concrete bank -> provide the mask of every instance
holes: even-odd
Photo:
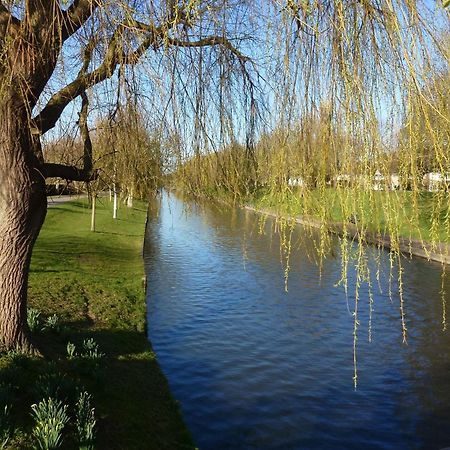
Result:
[[[429,243],[411,239],[399,238],[399,248],[402,253],[407,256],[415,256],[423,258],[443,264],[450,264],[450,244],[440,243],[433,246]],[[393,244],[390,236],[386,234],[382,235],[378,233],[366,232],[363,240],[369,244],[380,246],[386,249],[391,249]],[[299,224],[315,228],[320,228],[322,224],[319,220],[307,217],[294,217],[293,220]],[[243,205],[244,209],[260,214],[275,218],[281,216],[269,210],[260,210],[248,205]],[[348,223],[346,226],[346,231],[349,238],[353,240],[358,238],[359,232],[357,228],[354,224]],[[328,226],[331,232],[339,236],[343,236],[344,232],[344,227],[343,223],[333,223]]]

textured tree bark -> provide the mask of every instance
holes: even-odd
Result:
[[[0,101],[0,345],[6,350],[13,349],[32,350],[27,323],[27,287],[32,249],[43,223],[46,213],[47,203],[45,191],[45,181],[39,170],[39,141],[31,135],[25,105],[20,102],[20,96],[3,92]]]

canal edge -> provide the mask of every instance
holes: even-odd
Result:
[[[430,243],[420,241],[411,239],[399,238],[399,248],[402,254],[406,255],[419,257],[428,261],[433,261],[446,265],[450,265],[450,245],[443,243],[435,244],[439,251],[435,251]],[[280,215],[268,210],[260,210],[249,205],[241,205],[243,209],[262,215],[275,218],[282,217],[286,219],[292,219],[298,224],[319,229],[322,225],[322,222],[312,218],[303,217],[299,216],[295,217]],[[392,246],[391,243],[391,237],[387,234],[380,236],[374,233],[365,232],[364,240],[367,244],[374,245],[390,250]],[[344,225],[338,222],[334,222],[329,225],[329,231],[334,234],[342,237]],[[345,226],[349,239],[353,240],[359,233],[355,225],[350,223]]]

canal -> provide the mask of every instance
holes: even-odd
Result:
[[[249,211],[217,205],[196,205],[165,193],[150,208],[145,254],[148,283],[148,315],[149,337],[196,444],[201,449],[439,449],[450,445],[450,333],[442,331],[441,266],[418,259],[404,261],[404,295],[409,344],[403,345],[398,294],[389,295],[389,262],[387,253],[381,253],[379,284],[375,279],[371,333],[372,341],[368,339],[369,305],[367,288],[361,288],[358,341],[358,388],[353,388],[353,315],[355,274],[350,270],[348,299],[342,287],[336,287],[341,268],[337,240],[321,271],[314,261],[315,252],[312,239],[298,226],[292,233],[288,293],[284,288],[284,267],[273,218],[262,224],[259,216]],[[450,293],[450,284],[447,279],[443,285]]]

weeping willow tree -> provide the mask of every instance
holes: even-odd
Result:
[[[421,232],[422,138],[417,127],[425,120],[426,138],[442,172],[450,172],[448,146],[449,117],[437,100],[445,84],[433,83],[432,74],[448,72],[448,14],[438,5],[407,0],[330,1],[162,0],[104,2],[100,0],[75,0],[68,2],[34,0],[14,1],[0,1],[0,237],[0,338],[5,348],[31,347],[26,322],[27,284],[31,252],[46,214],[45,177],[90,181],[98,176],[92,163],[92,150],[85,146],[82,167],[46,161],[41,145],[44,134],[64,135],[68,123],[78,121],[83,142],[87,143],[88,122],[78,119],[78,111],[86,112],[91,98],[91,114],[113,114],[126,86],[139,92],[145,108],[164,131],[164,141],[171,150],[172,178],[194,194],[221,190],[240,201],[263,190],[265,196],[276,195],[280,204],[294,197],[303,216],[313,216],[320,223],[319,255],[326,257],[333,210],[340,210],[341,228],[342,282],[345,286],[349,267],[357,266],[358,285],[370,279],[364,243],[369,233],[389,235],[391,266],[399,265],[400,319],[406,340],[406,324],[401,275],[401,255],[405,221],[410,238]],[[440,189],[433,203],[427,238],[434,249],[443,235],[448,238],[450,207],[448,190]],[[400,177],[411,189],[407,203],[400,192],[388,190],[394,152]],[[359,325],[357,290],[354,308],[354,346]],[[288,179],[302,180],[301,193]],[[352,250],[349,236],[357,240],[357,251]],[[375,175],[379,190],[372,189]]]
[[[150,98],[163,117],[166,113],[166,105],[175,103],[173,84],[185,85],[187,76],[198,61],[189,51],[207,47],[211,56],[219,54],[231,62],[235,60],[244,64],[246,59],[229,38],[239,33],[236,16],[229,22],[222,19],[230,7],[237,15],[241,3],[182,1],[132,1],[104,2],[100,0],[75,0],[68,2],[33,0],[6,0],[0,2],[0,277],[0,341],[5,349],[32,348],[27,325],[27,283],[32,250],[46,215],[45,179],[55,177],[71,180],[89,181],[98,177],[93,167],[87,115],[89,104],[88,89],[98,93],[97,107],[108,108],[111,99],[122,84],[135,82],[139,73],[147,75]],[[60,123],[59,133],[64,133],[64,126],[72,120],[78,122],[84,145],[83,166],[74,166],[46,161],[42,148],[42,137],[47,133],[58,133],[54,126]]]

